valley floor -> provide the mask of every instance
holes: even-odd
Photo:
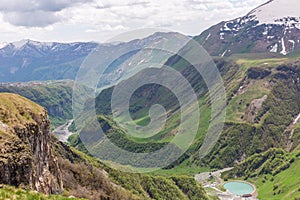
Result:
[[[73,132],[71,132],[68,130],[69,128],[72,124],[74,120],[68,120],[66,123],[54,129],[52,132],[59,140],[63,142],[67,142],[69,137],[69,136],[73,134]]]

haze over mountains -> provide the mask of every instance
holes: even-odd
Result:
[[[119,48],[128,49],[129,55],[122,59],[126,59],[138,53],[137,49],[142,49],[146,46],[150,46],[165,41],[177,39],[177,33],[157,33],[143,39],[137,39],[126,43],[110,44],[100,44],[92,42],[82,43],[81,42],[75,43],[47,43],[25,40],[4,45],[0,50],[0,76],[1,82],[15,82],[53,80],[71,79],[74,80],[77,72],[82,62],[91,51],[97,47],[98,51],[104,54],[107,52],[113,52],[114,50]],[[121,60],[119,60],[119,64],[113,63],[115,65],[123,64]]]
[[[299,52],[300,46],[300,14],[297,9],[299,4],[298,0],[293,0],[288,2],[281,0],[273,0],[253,10],[243,17],[220,23],[211,27],[198,36],[193,37],[213,56],[229,56],[233,54],[250,53],[263,53],[272,56],[289,55]],[[0,45],[0,76],[1,82],[14,82],[23,81],[48,80],[75,79],[76,74],[83,60],[98,44],[91,42],[82,42],[65,44],[63,43],[46,43],[27,40]],[[155,42],[162,37],[169,40],[174,39],[175,33],[157,33],[144,39],[130,41],[130,42],[118,44],[100,44],[99,50],[104,52],[113,51],[112,49],[121,47],[131,49],[141,48]]]

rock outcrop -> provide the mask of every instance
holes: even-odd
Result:
[[[52,194],[61,193],[63,190],[62,175],[58,165],[57,159],[52,152],[51,146],[50,123],[47,112],[44,108],[18,95],[6,93],[0,93],[0,183],[25,187],[47,194]]]

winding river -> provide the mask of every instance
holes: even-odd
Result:
[[[67,142],[68,137],[74,133],[72,132],[71,132],[67,129],[70,127],[74,120],[68,120],[66,123],[54,129],[52,132],[61,142]]]

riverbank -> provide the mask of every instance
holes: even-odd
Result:
[[[52,135],[53,134],[62,142],[68,142],[68,140],[69,136],[73,134],[73,132],[71,132],[70,133],[69,128],[72,124],[74,120],[68,120],[66,123],[56,128],[52,131]]]

